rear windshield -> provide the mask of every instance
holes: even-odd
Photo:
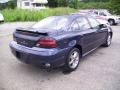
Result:
[[[66,17],[62,17],[59,16],[55,17],[49,17],[44,19],[37,23],[32,26],[32,28],[46,29],[50,29],[49,30],[51,29],[53,30],[56,29],[54,30],[64,29],[67,25],[68,27],[69,21],[70,20]]]

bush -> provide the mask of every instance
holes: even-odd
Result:
[[[62,8],[53,8],[39,11],[37,10],[30,10],[16,9],[6,9],[2,11],[3,14],[6,22],[22,21],[37,21],[49,16],[63,15],[75,12],[77,10],[70,8],[66,8],[60,7]]]
[[[78,6],[79,8],[84,9],[109,9],[109,2],[90,2],[88,3],[80,2]]]
[[[112,13],[119,14],[120,16],[120,0],[111,0],[110,3],[110,9],[114,12]]]

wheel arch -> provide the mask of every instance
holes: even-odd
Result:
[[[109,18],[108,21],[111,20],[115,20],[113,18]]]
[[[109,32],[111,36],[112,38],[113,36],[113,32]]]
[[[80,54],[82,57],[82,46],[77,44],[73,47],[80,49],[78,50],[80,50]]]
[[[111,31],[107,33],[111,35],[111,39],[113,36],[113,32]]]

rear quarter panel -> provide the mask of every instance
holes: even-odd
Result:
[[[82,34],[79,32],[66,32],[66,33],[59,35],[55,36],[55,38],[58,42],[58,48],[62,49],[65,48],[73,48],[76,44],[79,45],[81,44],[81,38]]]

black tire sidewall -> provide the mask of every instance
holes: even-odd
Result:
[[[69,53],[67,57],[66,64],[65,65],[65,69],[68,71],[72,71],[76,70],[79,65],[81,56],[80,50],[77,48],[73,48]],[[69,65],[69,59],[71,55],[74,51],[77,51],[79,54],[79,60],[78,64],[75,68],[71,68]]]
[[[106,42],[102,45],[105,47],[109,47],[111,44],[111,42],[108,46],[108,38],[110,35],[112,41],[112,37],[110,33],[109,32],[106,38]]]
[[[111,24],[109,25],[115,25],[115,20],[113,19],[111,19],[107,21]],[[112,24],[110,23],[112,20]]]
[[[112,40],[112,37],[110,33],[108,33],[107,39],[106,43],[108,47],[109,46],[111,45],[111,41],[110,39],[110,44],[108,46],[108,37],[110,36]]]

